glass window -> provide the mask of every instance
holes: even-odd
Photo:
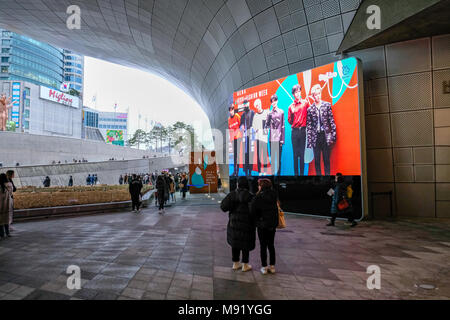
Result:
[[[30,107],[30,99],[25,99],[24,101],[24,105],[27,107]]]
[[[10,45],[10,40],[3,39],[2,41],[2,45]]]
[[[26,96],[30,96],[30,88],[26,87],[24,89]]]
[[[8,67],[6,66],[2,66],[1,68],[1,72],[4,73],[8,73]]]
[[[2,63],[7,63],[9,61],[9,57],[2,57],[1,60]]]
[[[24,121],[24,129],[29,129],[29,121]]]
[[[11,36],[11,32],[9,31],[3,31],[2,34],[3,37],[7,37]]]
[[[0,52],[5,53],[9,53],[10,52],[10,48],[2,48],[2,51]]]

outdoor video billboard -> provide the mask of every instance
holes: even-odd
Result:
[[[346,176],[360,176],[362,171],[358,76],[358,61],[354,58],[349,58],[239,91],[233,93],[233,110],[229,110],[229,168],[230,176],[259,176],[263,175],[274,176],[332,176],[339,172]]]
[[[365,171],[364,116],[361,63],[355,58],[349,58],[248,88],[233,93],[233,104],[229,106],[228,131],[230,188],[235,189],[238,176],[249,176],[251,192],[257,192],[257,178],[265,177],[271,180],[275,188],[284,211],[325,217],[330,215],[332,199],[330,189],[335,187],[335,175],[341,172],[345,186],[353,188],[352,209],[339,214],[340,218],[349,218],[360,219],[367,214],[367,181]]]

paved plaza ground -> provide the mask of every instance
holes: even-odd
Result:
[[[191,196],[185,201],[179,201],[160,216],[153,205],[138,215],[126,212],[16,223],[12,238],[0,241],[0,299],[269,299],[450,299],[450,220],[424,219],[407,219],[396,221],[374,221],[362,222],[352,229],[339,220],[336,228],[326,227],[324,219],[287,215],[287,228],[276,232],[277,274],[263,276],[259,271],[259,245],[251,252],[250,263],[254,268],[251,272],[231,271],[231,251],[226,241],[227,214],[220,211],[218,203],[222,197],[215,195],[213,200],[202,195]],[[367,277],[366,268],[370,265],[378,265],[381,269],[381,290],[368,290],[366,284]],[[78,265],[81,269],[81,290],[69,290],[66,285],[67,278],[66,269],[70,265]],[[428,290],[417,286],[421,284],[431,284],[436,288]]]

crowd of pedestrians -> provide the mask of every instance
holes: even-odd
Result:
[[[88,174],[88,176],[86,178],[86,185],[97,185],[98,181],[98,177],[97,174]]]
[[[178,173],[173,175],[166,171],[162,171],[160,175],[157,176],[155,185],[156,193],[156,204],[159,208],[159,214],[165,213],[164,207],[169,201],[176,202],[176,192],[180,192],[184,201],[186,198],[186,193],[188,190],[188,179],[186,173]]]
[[[17,190],[13,182],[14,174],[14,170],[10,170],[5,173],[0,173],[0,239],[4,240],[3,239],[11,237],[11,233],[12,229],[11,225],[13,221],[14,205],[14,198],[13,193]]]

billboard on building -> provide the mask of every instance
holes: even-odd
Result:
[[[13,82],[12,87],[12,106],[13,104],[11,111],[11,120],[15,122],[15,125],[17,129],[19,126],[20,103],[21,96],[20,95],[21,87],[21,83],[19,82]]]
[[[229,118],[230,142],[230,174],[235,175],[254,175],[308,176],[335,175],[338,171],[344,175],[361,175],[361,167],[358,80],[357,59],[349,58],[236,92],[233,94],[234,116]]]
[[[61,91],[42,86],[40,86],[40,98],[52,101],[61,104],[76,108],[79,108],[80,104],[80,101],[78,97],[70,95]]]
[[[257,191],[257,180],[262,177],[270,179],[275,187],[283,209],[287,212],[324,216],[329,216],[336,197],[332,196],[336,186],[336,174],[341,172],[345,187],[351,186],[351,210],[340,212],[340,217],[362,218],[367,212],[367,181],[365,171],[364,134],[364,116],[362,82],[362,71],[357,58],[349,58],[235,92],[233,96],[233,101],[229,108],[228,133],[230,188],[235,189],[238,176],[248,176],[253,193]]]
[[[124,130],[107,130],[106,133],[106,143],[117,145],[124,146],[123,131]]]

